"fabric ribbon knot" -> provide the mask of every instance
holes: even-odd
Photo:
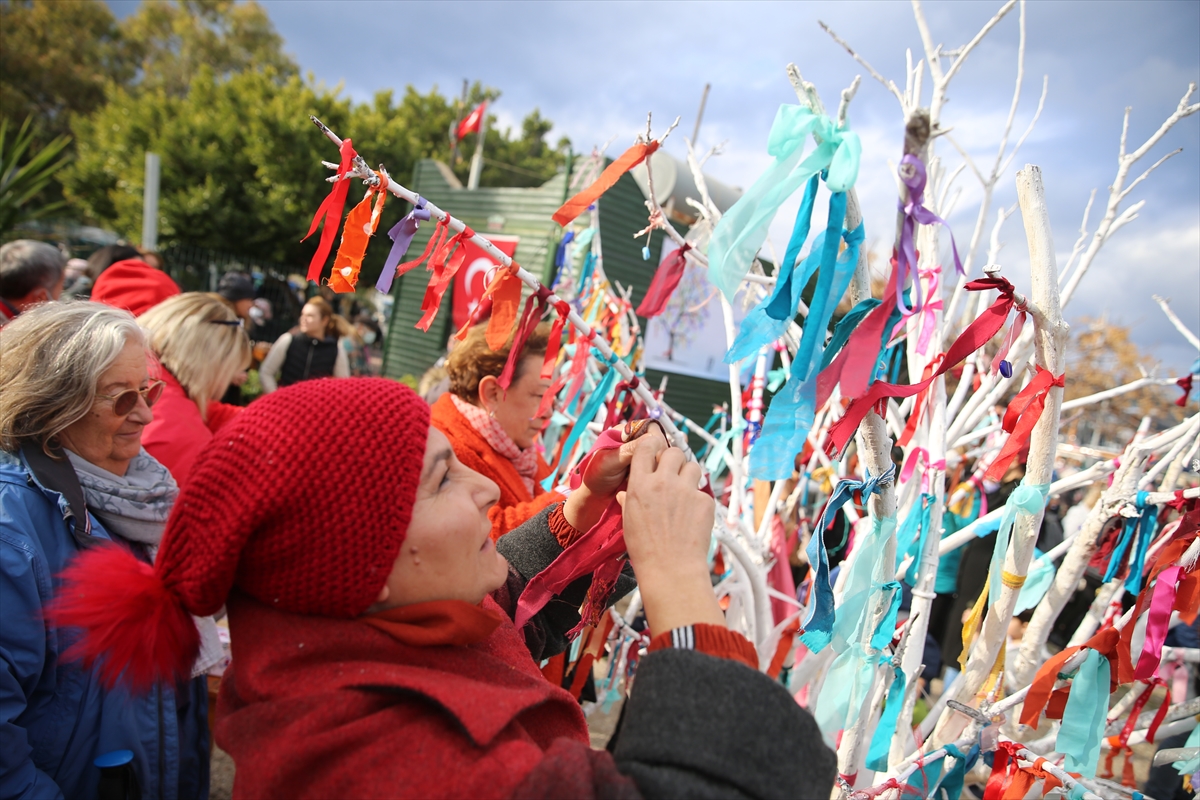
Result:
[[[857,179],[861,149],[859,137],[851,131],[839,128],[830,118],[797,105],[782,105],[778,111],[768,139],[768,152],[774,159],[772,164],[722,217],[713,231],[708,251],[710,281],[731,301],[765,239],[771,222],[781,206],[799,187],[823,171],[827,171],[826,184],[832,193],[848,192]],[[804,144],[811,133],[819,145],[805,158]]]
[[[322,202],[313,218],[308,231],[301,241],[307,240],[316,230],[319,225],[324,224],[317,250],[311,259],[306,280],[315,282],[319,280],[325,263],[332,248],[334,239],[341,221],[341,216],[349,189],[349,182],[346,177],[357,154],[352,145],[351,139],[347,138],[339,146],[340,162],[336,172],[336,179],[330,192]]]
[[[836,512],[850,499],[855,491],[861,491],[864,501],[871,494],[877,493],[894,481],[895,469],[893,464],[881,476],[873,477],[868,472],[864,481],[846,480],[839,482],[821,514],[806,550],[810,565],[814,565],[816,574],[813,581],[813,597],[808,615],[803,625],[804,631],[800,638],[812,652],[819,652],[831,643],[835,618],[833,594],[829,581],[829,564],[823,533]]]
[[[882,305],[873,310],[859,330],[868,329],[868,339],[857,356],[868,361],[865,367],[856,361],[853,371],[850,364],[842,364],[844,358],[857,349],[855,341],[858,331],[853,334],[841,353],[820,377],[815,401],[818,407],[827,400],[840,374],[843,394],[854,398],[841,417],[830,427],[824,448],[832,458],[837,458],[869,411],[886,398],[910,397],[922,391],[938,377],[956,366],[991,339],[1004,324],[1014,303],[1013,286],[1004,278],[990,278],[968,282],[965,288],[971,291],[999,290],[1000,296],[964,330],[946,352],[940,365],[931,376],[915,384],[903,386],[876,381],[868,390],[865,381],[872,371],[879,352],[877,347],[872,351],[874,337],[880,336],[891,311]],[[889,291],[895,288],[899,269],[894,267],[889,282]],[[852,394],[859,380],[865,392],[858,395]],[[825,380],[827,372],[832,376],[830,381]]]
[[[941,224],[950,232],[955,266],[959,275],[965,275],[953,235],[944,219],[923,206],[923,196],[927,180],[926,167],[919,157],[908,153],[902,159],[898,169],[899,176],[908,190],[908,200],[898,204],[904,215],[897,259],[900,279],[896,287],[896,303],[905,317],[922,310],[921,296],[919,292],[915,294],[916,301],[912,309],[906,307],[902,292],[908,281],[918,274],[917,257],[915,246],[915,227],[917,223],[926,225]]]
[[[1029,440],[1033,429],[1041,415],[1051,388],[1064,388],[1065,374],[1055,376],[1038,364],[1035,376],[1030,382],[1009,404],[1002,422],[1002,428],[1010,434],[1003,447],[984,475],[984,479],[1000,482],[1012,461]]]
[[[377,290],[385,294],[389,293],[394,279],[399,276],[397,269],[401,259],[406,253],[419,226],[419,221],[428,221],[431,217],[431,213],[426,207],[426,200],[419,196],[413,209],[399,221],[387,233],[393,243],[386,258],[382,271],[376,285]]]
[[[465,261],[466,249],[462,246],[464,242],[473,238],[477,234],[468,226],[464,225],[462,230],[440,243],[429,263],[428,268],[432,274],[421,307],[424,314],[414,327],[427,332],[440,307],[442,299],[451,282]],[[450,215],[446,214],[444,232],[447,232],[451,221]]]

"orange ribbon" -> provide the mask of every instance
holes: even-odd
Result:
[[[1038,671],[1025,699],[1020,719],[1021,723],[1037,729],[1039,717],[1054,693],[1054,684],[1063,665],[1073,655],[1086,648],[1095,650],[1109,659],[1111,666],[1120,636],[1115,628],[1109,627],[1101,630],[1083,645],[1070,647],[1051,657]],[[1060,719],[1062,711],[1054,708]],[[1110,674],[1116,675],[1118,670],[1112,670]]]
[[[341,241],[328,283],[335,293],[354,292],[370,237],[375,234],[388,193],[386,177],[377,172],[380,183],[376,186],[369,186],[363,199],[351,211],[347,217]],[[371,203],[373,194],[376,200],[373,209]]]
[[[635,144],[607,167],[595,182],[563,204],[551,218],[563,227],[569,224],[609,189],[628,171],[639,164],[658,149],[660,142],[652,141],[647,144]]]
[[[492,351],[502,349],[507,342],[517,318],[522,288],[522,283],[516,274],[517,265],[514,261],[511,268],[499,270],[487,292],[492,298],[492,312],[486,332],[486,342]]]

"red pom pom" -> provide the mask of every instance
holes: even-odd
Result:
[[[145,691],[159,681],[187,679],[199,650],[199,635],[194,621],[179,599],[154,572],[153,567],[138,560],[124,547],[108,544],[86,549],[61,573],[63,588],[47,610],[47,618],[57,626],[81,628],[81,636],[65,653],[68,660],[81,660],[87,667],[97,663],[100,681],[109,689],[122,682],[134,691]]]

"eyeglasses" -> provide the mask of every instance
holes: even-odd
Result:
[[[234,327],[244,328],[244,320],[239,317],[235,320],[209,320],[208,322],[211,324]]]
[[[153,382],[144,389],[130,389],[114,395],[97,395],[98,399],[111,400],[113,412],[118,416],[127,416],[133,411],[137,404],[138,395],[141,395],[148,407],[154,406],[161,397],[165,388],[165,382],[160,380]]]

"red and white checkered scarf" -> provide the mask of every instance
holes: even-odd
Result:
[[[508,459],[513,464],[530,494],[534,495],[535,481],[538,468],[538,450],[536,444],[524,450],[520,449],[499,423],[482,408],[462,400],[451,393],[451,398],[455,406],[477,433],[500,455]]]

